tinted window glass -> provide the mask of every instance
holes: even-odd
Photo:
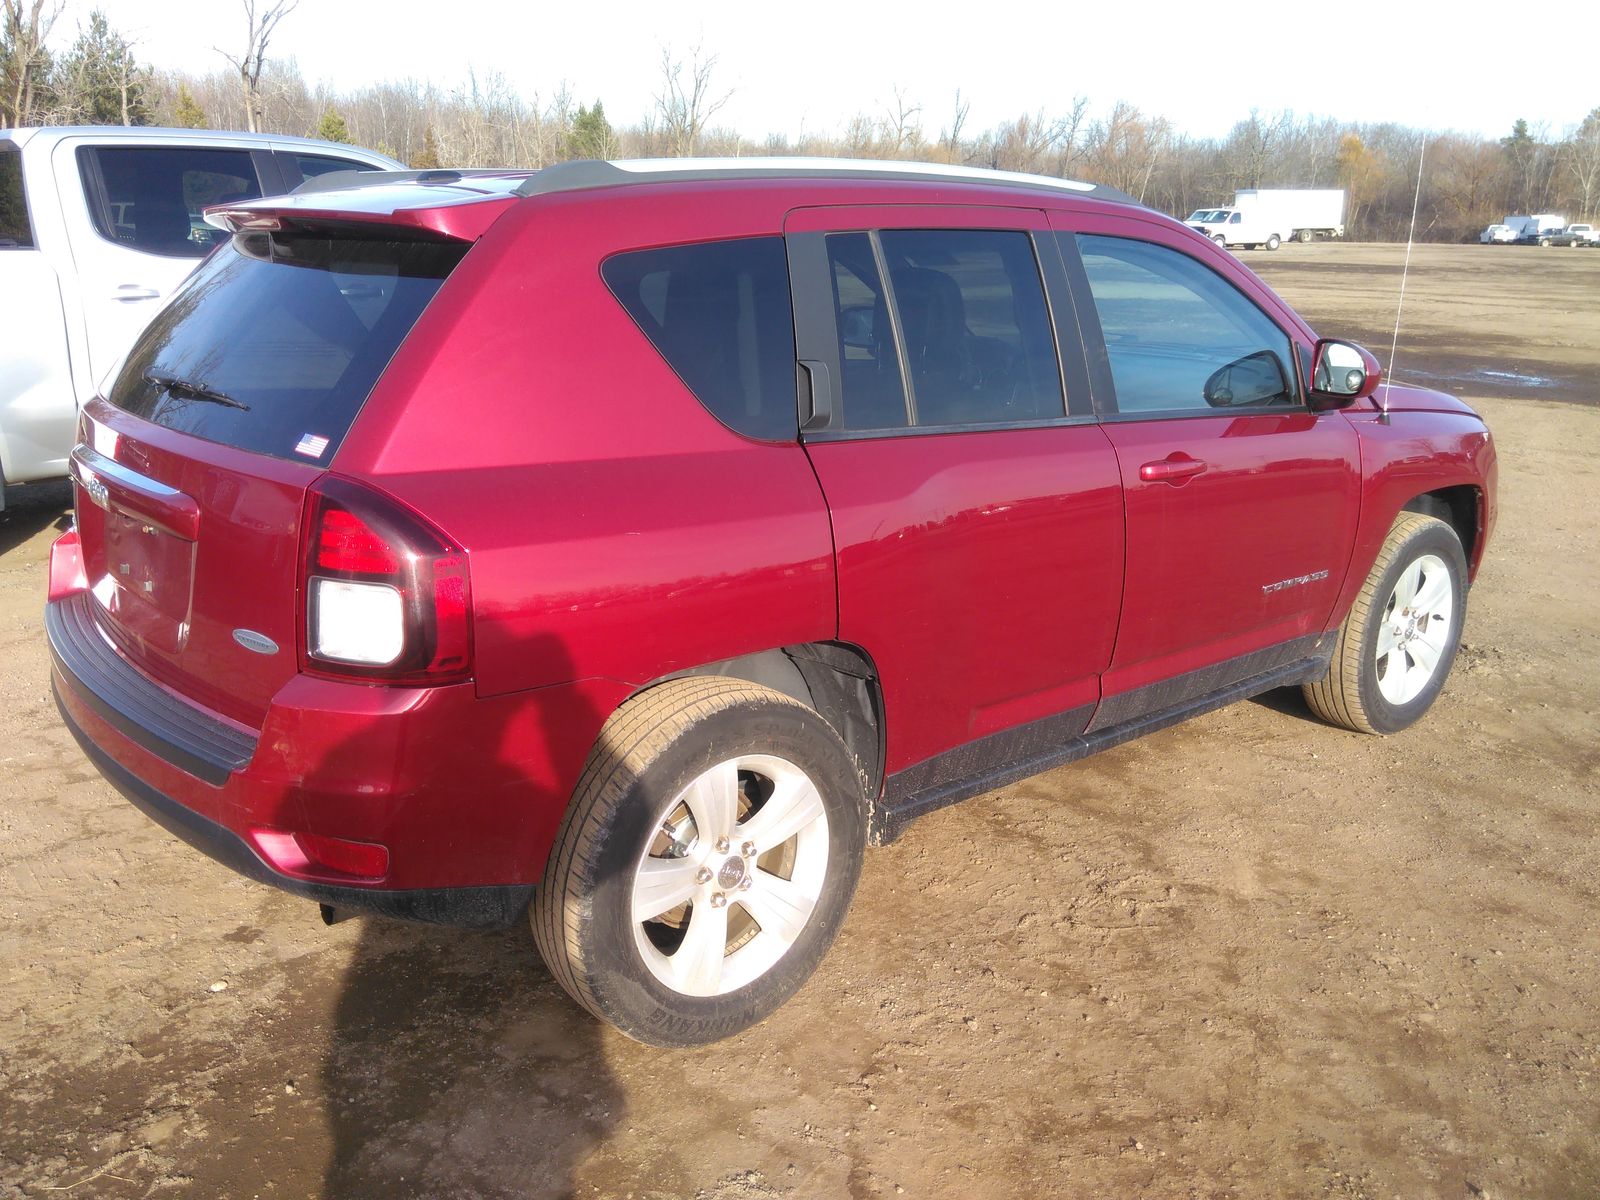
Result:
[[[318,155],[296,154],[279,154],[279,160],[289,168],[288,184],[291,188],[301,182],[328,173],[347,170],[370,171],[379,169],[367,164],[346,159]],[[297,170],[298,180],[294,177]]]
[[[796,357],[786,255],[782,238],[764,237],[672,247],[615,255],[602,265],[602,276],[610,289],[674,371],[714,416],[741,434],[766,440],[792,440],[798,436]]]
[[[201,257],[229,235],[206,224],[201,213],[209,205],[259,198],[262,192],[250,153],[242,150],[176,147],[89,147],[79,151],[94,221],[102,236],[133,249],[171,257]],[[97,197],[91,182],[98,175],[104,194]]]
[[[0,249],[33,247],[34,243],[23,187],[21,155],[19,149],[0,150]]]
[[[844,428],[859,430],[901,428],[910,424],[901,368],[871,236],[863,232],[827,236],[827,245],[838,336]]]
[[[915,424],[938,426],[1037,420],[1064,415],[1059,373],[1049,315],[1030,237],[1022,232],[893,230],[880,233],[910,378]]]
[[[111,391],[110,402],[146,420],[214,441],[283,458],[324,463],[332,455],[388,361],[466,248],[458,243],[395,242],[280,234],[242,234],[200,266],[137,342]]]
[[[1079,236],[1078,243],[1105,339],[1120,412],[1207,411],[1223,408],[1295,403],[1296,397],[1291,339],[1245,296],[1213,271],[1179,251],[1145,242],[1110,237]]]

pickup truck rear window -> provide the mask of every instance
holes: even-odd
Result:
[[[328,462],[386,365],[467,248],[466,244],[331,237],[324,234],[250,233],[237,235],[200,266],[137,341],[109,394],[111,403],[145,420],[208,440],[293,461]]]
[[[16,149],[0,149],[0,249],[33,248],[34,242],[23,186],[21,151]]]

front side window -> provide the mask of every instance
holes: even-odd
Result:
[[[203,210],[213,204],[239,202],[258,198],[263,194],[250,152],[242,150],[188,147],[86,147],[78,152],[91,214],[99,233],[108,240],[138,251],[169,257],[200,258],[229,235],[204,223]]]
[[[618,254],[602,263],[601,274],[608,287],[669,365],[709,412],[729,427],[750,437],[771,441],[794,440],[798,434],[795,346],[787,260],[782,238],[762,237],[686,245]]]
[[[1077,240],[1107,349],[1119,411],[1124,414],[1210,412],[1224,409],[1296,404],[1291,338],[1252,302],[1215,272],[1178,250],[1126,238],[1080,235]]]
[[[986,230],[885,230],[877,234],[853,233],[827,237],[839,341],[845,426],[855,431],[911,426],[940,428],[1029,422],[1064,417],[1063,395],[1049,312],[1030,235],[1022,232]]]
[[[21,151],[16,149],[0,150],[0,249],[31,248],[34,244],[23,185]]]

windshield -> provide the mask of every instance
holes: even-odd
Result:
[[[1204,223],[1215,223],[1218,219],[1218,210],[1196,210],[1189,219],[1191,222]]]
[[[253,233],[238,235],[206,260],[153,322],[131,352],[109,395],[112,404],[148,421],[213,441],[286,459],[324,463],[332,456],[388,361],[467,248],[464,244],[334,237],[325,234]]]

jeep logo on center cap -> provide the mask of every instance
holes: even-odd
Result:
[[[239,628],[232,631],[232,637],[242,647],[253,652],[265,655],[277,654],[279,648],[276,642],[264,635],[251,630]]]

